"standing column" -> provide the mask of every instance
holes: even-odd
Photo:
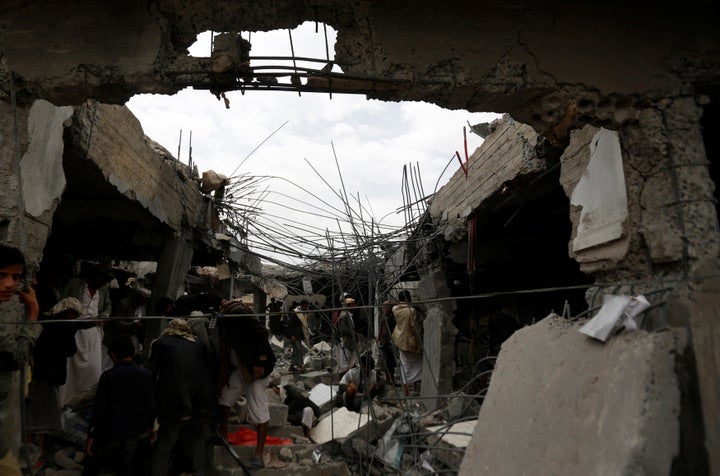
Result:
[[[191,264],[193,253],[192,244],[182,236],[177,233],[165,240],[157,266],[156,277],[152,292],[152,299],[150,305],[151,313],[154,314],[154,307],[157,300],[163,297],[169,297],[174,300],[179,296],[186,276]],[[159,320],[151,320],[146,323],[146,336],[145,349],[149,348],[149,344],[159,335],[164,323]]]

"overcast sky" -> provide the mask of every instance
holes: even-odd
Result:
[[[320,210],[330,208],[291,184],[297,184],[312,191],[336,207],[342,208],[342,203],[307,164],[305,158],[313,165],[335,191],[341,187],[331,144],[335,149],[348,194],[361,197],[376,219],[391,225],[402,225],[404,215],[393,212],[402,205],[401,184],[403,164],[419,165],[425,192],[431,193],[442,171],[457,149],[463,156],[463,125],[492,121],[498,115],[446,110],[427,103],[387,103],[353,95],[304,93],[299,98],[297,92],[232,92],[227,94],[230,104],[229,110],[209,92],[186,89],[175,95],[141,95],[133,97],[127,105],[140,120],[146,135],[164,146],[175,155],[178,149],[179,134],[182,129],[181,160],[187,162],[189,134],[192,130],[192,156],[200,172],[210,169],[230,176],[245,157],[278,128],[287,123],[248,158],[236,173],[257,176],[278,176],[286,180],[270,180],[261,187],[268,186],[267,202],[260,206],[270,214],[326,227],[333,226],[312,215],[304,215],[289,208],[309,208],[295,200],[314,203]],[[296,56],[325,58],[325,42],[322,25],[316,35],[314,23],[307,23],[292,32]],[[251,34],[252,56],[290,56],[289,35],[286,31]],[[193,56],[209,56],[210,35],[206,32],[190,50]],[[468,131],[468,146],[470,154],[483,140]],[[443,176],[440,185],[445,184],[459,166],[455,159]],[[335,35],[328,27],[331,59]],[[283,218],[275,218],[273,222],[283,224]],[[293,199],[278,194],[290,195]]]

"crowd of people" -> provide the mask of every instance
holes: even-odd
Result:
[[[0,311],[3,315],[0,340],[0,475],[21,475],[12,447],[19,442],[10,429],[10,391],[13,372],[27,368],[25,406],[29,439],[41,448],[41,463],[46,456],[49,438],[61,432],[61,411],[92,408],[85,443],[84,476],[99,474],[104,467],[113,469],[119,474],[147,474],[165,476],[173,465],[198,475],[205,474],[205,444],[211,436],[226,438],[230,411],[242,395],[248,402],[248,422],[258,428],[254,455],[245,463],[248,468],[263,468],[263,456],[270,418],[267,391],[276,362],[265,319],[257,317],[247,305],[212,294],[175,300],[165,297],[156,300],[155,315],[167,318],[159,336],[147,336],[145,322],[151,295],[140,280],[129,280],[126,294],[113,304],[108,285],[113,276],[110,270],[98,264],[86,263],[78,275],[49,289],[34,281],[25,287],[25,260],[18,250],[0,244]],[[378,395],[386,384],[395,385],[395,356],[399,358],[400,378],[407,396],[410,386],[419,382],[422,366],[422,325],[407,291],[401,291],[395,304],[387,303],[381,323],[378,357],[385,372],[380,382],[367,341],[358,329],[355,299],[343,295],[342,308],[331,317],[305,299],[285,307],[273,298],[267,308],[270,333],[289,342],[292,349],[290,371],[304,371],[304,355],[314,342],[330,331],[340,384],[339,401],[356,412],[364,401]],[[320,409],[293,386],[273,386],[291,409],[287,420],[300,426],[307,437]],[[24,324],[38,319],[42,324]]]

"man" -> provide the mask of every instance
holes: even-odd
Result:
[[[280,313],[282,310],[282,302],[278,301],[272,296],[271,301],[267,306],[266,310],[269,314],[269,320],[270,332],[274,335],[279,338],[285,334],[282,321],[282,316]]]
[[[39,305],[33,288],[19,289],[20,284],[25,275],[25,260],[23,254],[17,249],[0,244],[0,474],[4,476],[20,476],[21,474],[17,460],[11,450],[17,443],[16,429],[13,423],[13,416],[18,414],[20,408],[10,408],[13,372],[26,365],[33,345],[41,331],[40,325],[26,325],[23,321],[36,322],[39,315]],[[20,303],[24,304],[25,310],[24,314],[15,297],[18,296]]]
[[[380,389],[377,382],[376,372],[374,369],[374,361],[369,352],[365,352],[359,359],[360,366],[352,368],[345,373],[339,383],[341,391],[343,395],[343,401],[348,410],[359,412],[363,401],[373,398],[379,393]]]
[[[310,347],[310,321],[312,316],[312,312],[308,312],[309,306],[309,301],[303,299],[298,307],[294,310],[300,321],[302,325],[303,340],[308,348]]]
[[[109,343],[108,350],[114,364],[113,368],[103,373],[97,387],[92,418],[88,428],[88,436],[85,446],[85,451],[88,456],[81,476],[97,476],[104,466],[114,467],[118,476],[129,476],[133,474],[134,459],[140,438],[145,433],[151,439],[156,415],[156,405],[153,390],[153,378],[149,371],[141,367],[134,361],[135,348],[130,336],[120,335]]]
[[[382,359],[382,368],[384,369],[386,381],[393,386],[397,386],[394,375],[396,364],[394,345],[391,336],[396,324],[395,318],[392,312],[392,303],[389,299],[383,302],[383,311],[380,317],[380,322],[378,334],[378,345],[380,349],[380,355]]]
[[[103,334],[101,326],[94,319],[108,317],[111,313],[111,305],[107,283],[112,279],[112,275],[108,268],[92,263],[84,262],[79,277],[70,279],[63,288],[62,297],[74,297],[80,301],[83,311],[79,319],[88,323],[76,332],[75,337],[77,350],[74,356],[67,360],[67,382],[59,388],[60,407],[64,406],[70,403],[74,397],[98,382],[103,370],[103,356],[102,340]]]
[[[310,430],[313,426],[314,420],[320,416],[320,409],[314,402],[300,392],[296,386],[287,383],[283,388],[286,395],[284,402],[288,407],[288,414],[287,419],[290,424],[302,427],[304,436],[310,439]]]
[[[337,371],[340,376],[344,375],[348,370],[357,364],[357,343],[356,339],[353,315],[353,310],[355,306],[355,300],[351,297],[344,298],[344,307],[338,316],[337,325],[338,344],[336,345],[335,354],[338,367]]]
[[[183,447],[183,453],[188,456],[192,471],[199,476],[204,475],[204,440],[203,429],[204,419],[210,415],[214,404],[205,348],[197,342],[190,326],[185,319],[173,319],[151,345],[148,366],[155,379],[155,394],[157,403],[159,428],[152,464],[152,476],[166,476],[169,470],[171,455],[177,442]]]
[[[230,410],[237,400],[244,394],[248,405],[248,422],[257,425],[257,440],[254,454],[245,465],[252,469],[264,468],[263,454],[270,418],[266,390],[268,386],[268,378],[272,371],[276,360],[268,341],[268,335],[265,326],[252,315],[252,311],[240,301],[225,301],[221,306],[221,313],[226,316],[221,320],[220,334],[221,338],[220,349],[221,381],[223,385],[219,402],[222,413],[221,433],[227,434],[227,422]],[[232,368],[228,375],[228,363]]]
[[[132,318],[130,319],[119,319],[106,322],[103,328],[104,337],[103,344],[107,346],[116,337],[120,335],[130,336],[138,350],[142,354],[145,337],[144,326],[141,319],[147,314],[146,306],[151,296],[151,290],[142,287],[136,280],[129,295],[117,303],[117,306],[112,309],[112,316],[117,317]]]
[[[411,304],[411,296],[408,290],[401,290],[398,295],[398,303],[391,308],[396,320],[396,325],[392,335],[393,344],[398,348],[401,368],[401,379],[405,396],[409,396],[409,385],[417,387],[421,379],[423,364],[423,324],[415,308]]]
[[[293,351],[292,353],[290,371],[303,371],[303,361],[305,352],[303,348],[303,342],[307,343],[309,349],[309,341],[307,331],[307,315],[302,311],[307,309],[308,301],[303,300],[300,305],[295,308],[289,314],[286,336],[290,339]]]
[[[76,353],[75,336],[76,328],[74,324],[63,323],[59,324],[42,325],[42,330],[34,346],[32,357],[32,378],[28,387],[28,398],[26,398],[27,420],[27,429],[34,441],[41,448],[40,460],[44,461],[47,454],[49,437],[60,431],[60,411],[58,403],[58,387],[66,382],[67,374],[67,359]],[[81,304],[76,298],[64,298],[38,320],[43,323],[49,320],[74,320],[82,313]]]

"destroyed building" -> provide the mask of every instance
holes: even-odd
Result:
[[[338,30],[335,62],[343,66],[343,74],[304,69],[297,79],[282,75],[268,89],[355,93],[390,101],[429,101],[447,108],[507,112],[515,122],[499,126],[519,135],[523,153],[494,156],[493,161],[527,160],[504,179],[482,169],[483,152],[469,161],[467,183],[454,198],[451,186],[432,203],[432,221],[447,236],[424,262],[420,289],[424,298],[444,298],[426,309],[433,348],[447,350],[456,315],[477,312],[456,298],[465,294],[543,289],[548,266],[550,287],[585,286],[584,305],[597,308],[604,294],[647,295],[654,305],[641,331],[625,334],[602,349],[563,329],[568,322],[527,327],[508,340],[506,365],[501,358],[474,436],[479,443],[483,434],[518,445],[514,463],[539,465],[550,473],[561,454],[532,445],[544,440],[573,456],[556,470],[563,473],[605,472],[704,474],[720,474],[719,331],[717,161],[720,42],[717,2],[513,2],[326,2],[284,1],[267,4],[222,1],[209,4],[168,0],[155,2],[4,2],[0,9],[0,165],[4,187],[0,233],[3,241],[17,244],[26,236],[30,261],[37,263],[52,238],[47,233],[62,190],[56,182],[63,125],[73,112],[63,108],[90,100],[120,105],[136,92],[173,93],[189,85],[222,95],[223,91],[259,89],[259,81],[249,80],[245,65],[213,65],[210,58],[187,58],[186,49],[203,30],[234,32],[291,28],[306,20],[328,23]],[[584,397],[562,402],[565,408],[578,403],[577,415],[602,415],[569,428],[563,419],[541,418],[539,408],[529,404],[515,415],[503,413],[493,389],[517,393],[508,402],[542,403],[537,385],[529,388],[504,384],[500,374],[520,377],[539,372],[527,364],[542,357],[514,352],[533,337],[549,346],[538,349],[557,370],[546,380],[552,390]],[[642,422],[633,428],[631,453],[614,444],[619,435],[590,431],[615,420]],[[561,314],[557,302],[545,297],[515,311],[521,324],[552,309]],[[472,474],[477,455],[488,472],[502,472],[477,443],[469,446],[461,473]],[[651,422],[643,419],[649,407],[614,398],[629,388],[629,381],[654,383],[649,392],[628,393],[628,398],[654,401]],[[182,238],[166,227],[170,239],[161,246],[168,260],[189,260]],[[520,417],[544,422],[534,440],[513,425]],[[97,172],[94,187],[107,182],[120,191],[128,183]],[[21,169],[23,191],[39,191],[31,200],[17,197]],[[92,154],[95,134],[78,143],[79,149]],[[580,310],[576,288],[566,298],[573,313]],[[454,359],[429,350],[434,367]],[[161,208],[148,196],[142,207],[157,213]],[[599,364],[590,367],[559,365],[567,360]],[[158,246],[152,233],[140,233],[136,238]],[[574,381],[574,373],[593,374],[594,381]],[[598,387],[612,381],[616,392],[607,395]],[[655,430],[670,436],[661,442],[647,436]],[[112,171],[121,158],[113,156],[104,170]],[[611,374],[600,373],[601,361],[614,368]],[[617,466],[603,466],[604,459],[619,462]],[[542,233],[530,228],[548,224]],[[166,223],[160,215],[148,221]],[[178,277],[169,271],[168,284]]]

